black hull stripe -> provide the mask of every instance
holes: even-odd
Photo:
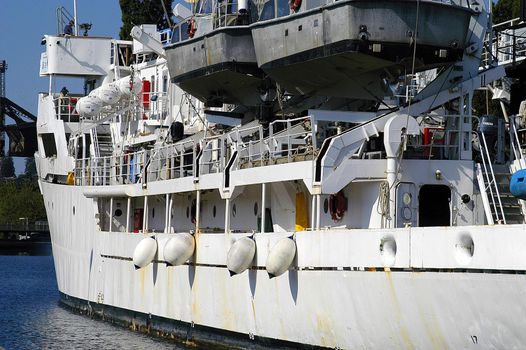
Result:
[[[291,270],[300,271],[349,271],[382,272],[401,272],[420,273],[424,272],[435,273],[464,273],[489,274],[526,275],[526,270],[498,269],[463,268],[402,268],[377,266],[379,267],[295,267]],[[227,269],[227,266],[222,264],[210,264],[190,262],[187,262],[182,265],[198,267],[217,268],[223,268]],[[109,259],[127,261],[132,261],[131,257],[114,256],[101,254],[101,257]],[[266,270],[265,266],[253,266],[248,269],[251,270]],[[153,260],[154,263],[166,264],[166,261],[158,260]]]

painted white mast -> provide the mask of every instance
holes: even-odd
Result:
[[[76,0],[74,0],[74,32],[75,36],[77,36],[79,35],[78,30],[77,13],[77,5]]]

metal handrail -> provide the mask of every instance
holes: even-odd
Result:
[[[526,168],[526,162],[524,158],[524,156],[521,149],[521,144],[518,136],[518,132],[516,127],[517,117],[510,117],[510,126],[509,130],[510,136],[510,144],[512,148],[512,150],[514,154],[514,158],[519,161],[521,168]]]
[[[492,203],[494,208],[497,221],[506,224],[506,221],[501,200],[500,194],[491,162],[491,159],[487,145],[484,133],[482,131],[480,132],[482,143],[481,152],[484,170],[484,172],[488,185],[485,191],[489,188],[491,196]],[[495,202],[495,196],[497,196],[499,208]],[[492,184],[493,184],[495,188],[495,195],[493,193]],[[499,219],[499,209],[500,207],[500,213],[503,217]],[[487,164],[486,161],[486,156],[487,158]]]
[[[481,59],[481,66],[488,66],[492,61],[496,61],[500,64],[510,63],[514,64],[519,60],[526,58],[526,26],[522,26],[521,28],[516,28],[521,20],[517,18],[493,26],[493,31],[489,33],[484,42],[484,46]]]
[[[56,9],[57,21],[57,33],[62,34],[64,34],[63,30],[65,26],[65,23],[69,23],[72,20],[74,20],[73,16],[62,6],[61,6]]]

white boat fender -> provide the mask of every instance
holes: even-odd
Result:
[[[289,236],[291,237],[284,238],[278,241],[272,248],[267,258],[266,267],[267,272],[270,278],[279,276],[289,269],[295,257],[297,248],[293,236]]]
[[[139,269],[146,266],[152,262],[157,252],[157,242],[154,236],[152,236],[143,239],[138,243],[134,251],[133,258],[133,262],[135,269]]]
[[[176,266],[184,264],[194,253],[195,247],[195,240],[193,236],[189,233],[179,233],[174,235],[169,239],[164,248],[163,252],[165,261],[167,266]]]
[[[231,276],[242,273],[249,268],[252,264],[255,255],[256,249],[256,245],[254,239],[251,237],[242,237],[234,242],[230,248],[228,252],[227,259],[227,267]]]

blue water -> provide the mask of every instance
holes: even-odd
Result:
[[[0,256],[0,348],[11,349],[164,349],[182,349],[169,341],[157,339],[75,313],[58,305],[59,298],[54,271],[53,260],[51,256]]]

